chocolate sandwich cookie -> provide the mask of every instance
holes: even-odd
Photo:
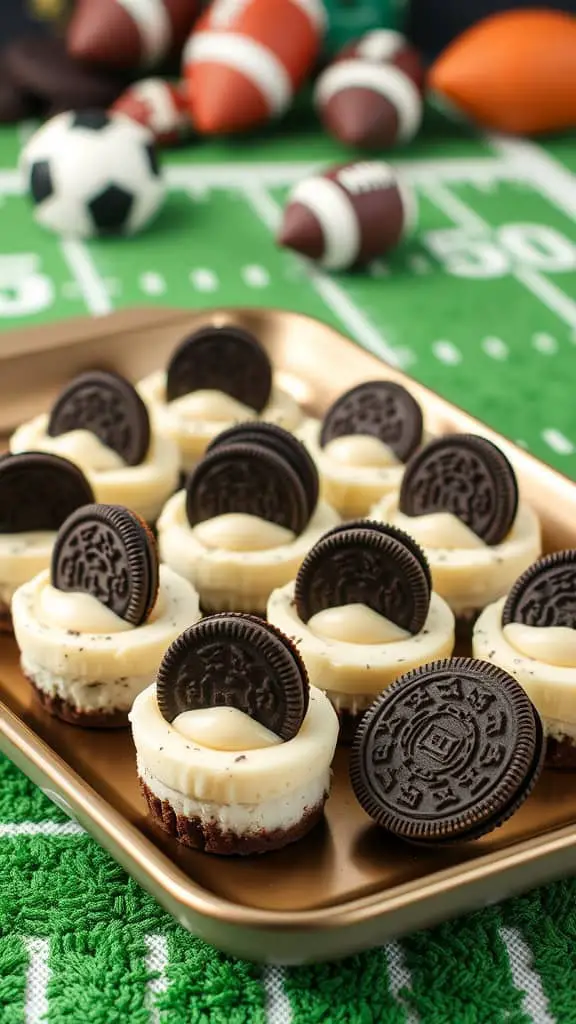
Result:
[[[429,564],[424,552],[414,539],[403,530],[390,524],[365,518],[346,521],[334,527],[325,533],[322,539],[350,530],[361,529],[367,529],[380,532],[383,536],[390,537],[398,541],[405,547],[419,560],[427,579],[430,591],[432,591],[432,578]]]
[[[499,544],[506,538],[514,522],[518,506],[518,489],[514,470],[503,452],[491,442],[479,436],[467,434],[451,434],[432,440],[411,458],[406,467],[400,490],[399,507],[403,514],[414,517],[437,512],[449,512],[456,516],[490,547]]]
[[[504,605],[502,613],[502,626],[512,623],[519,623],[536,627],[564,627],[576,629],[576,550],[571,549],[553,553],[538,560],[521,575],[513,587]]]
[[[94,498],[92,489],[80,469],[66,459],[52,454],[37,452],[27,452],[18,454],[7,454],[0,457],[0,534],[13,534],[35,531],[56,531],[73,511],[92,502]]]
[[[272,385],[272,369],[268,355],[255,336],[242,328],[231,325],[220,327],[209,325],[201,328],[184,340],[174,353],[167,367],[166,388],[166,400],[170,402],[193,391],[204,389],[222,391],[260,414],[269,401]]]
[[[127,465],[134,466],[143,462],[150,448],[151,430],[147,408],[137,391],[125,378],[113,372],[96,370],[82,373],[68,384],[57,399],[51,411],[47,428],[48,435],[55,437],[76,429],[88,430],[98,437],[100,441],[123,458]]]
[[[300,534],[306,526],[310,518],[309,500],[303,483],[288,460],[278,453],[260,444],[247,444],[234,443],[216,447],[203,458],[189,478],[186,487],[186,512],[189,524],[193,526],[205,520],[229,513],[243,513],[259,517]]]
[[[429,571],[424,554],[410,538],[406,539],[400,530],[388,532],[385,527],[368,521],[346,530],[346,525],[332,530],[315,545],[304,560],[297,575],[294,594],[297,613],[302,622],[307,623],[312,616],[328,608],[358,603],[365,605],[412,634],[420,632],[426,621],[430,604],[431,591]]]
[[[164,656],[158,673],[156,690],[159,709],[166,720],[171,723],[183,712],[204,708],[223,706],[239,709],[287,742],[298,734],[308,708],[309,689],[306,669],[295,647],[280,631],[254,616],[238,614],[219,614],[205,618],[184,632],[171,646]]]
[[[59,590],[90,594],[117,615],[134,626],[145,624],[155,604],[159,582],[159,559],[155,540],[148,526],[135,514],[122,506],[90,504],[72,513],[60,528],[53,550],[51,569],[52,585]]]
[[[126,84],[126,77],[79,63],[68,55],[64,39],[55,36],[41,37],[30,37],[19,38],[3,52],[3,70],[23,93],[47,106],[55,106],[61,109],[72,109],[92,107],[107,108],[120,95]]]
[[[351,751],[350,778],[358,801],[376,823],[402,839],[428,845],[476,839],[501,825],[517,810],[531,792],[542,769],[544,752],[543,728],[538,713],[521,686],[508,673],[495,666],[475,659],[453,658],[422,666],[400,678],[374,702],[359,726]]]
[[[287,461],[301,481],[305,490],[308,504],[309,516],[313,513],[318,501],[319,491],[319,478],[316,466],[305,446],[290,433],[278,425],[270,423],[249,421],[229,428],[223,431],[214,438],[207,448],[207,453],[220,447],[238,443],[251,445],[256,444],[267,448]]]
[[[387,445],[401,462],[405,462],[421,444],[423,432],[423,420],[421,408],[411,394],[402,386],[392,381],[378,380],[360,384],[340,396],[329,409],[323,420],[320,433],[320,445],[323,449],[330,441],[340,437],[360,434],[374,436]]]

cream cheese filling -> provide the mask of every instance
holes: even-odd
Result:
[[[159,595],[156,606],[147,622],[138,627],[118,628],[115,615],[111,620],[106,614],[107,609],[96,610],[93,602],[79,601],[75,612],[73,599],[84,595],[69,594],[52,602],[53,592],[48,569],[43,571],[16,591],[12,600],[12,612],[15,636],[23,658],[56,676],[103,682],[114,682],[121,677],[147,676],[157,670],[168,646],[189,626],[200,618],[198,595],[190,583],[166,566],[160,566]],[[65,604],[69,606],[69,618],[58,625]],[[101,632],[105,621],[113,627]],[[87,627],[97,627],[94,632]]]
[[[510,673],[523,687],[541,715],[546,726],[549,721],[569,724],[576,730],[576,668],[573,662],[573,646],[571,641],[568,647],[553,650],[556,630],[553,626],[551,634],[544,628],[542,640],[537,640],[532,631],[540,627],[527,627],[527,631],[502,627],[502,612],[505,602],[504,598],[487,607],[477,620],[473,634],[473,656],[492,662]],[[555,664],[564,657],[567,651],[566,665]]]
[[[267,610],[267,619],[295,642],[308,670],[311,683],[330,693],[355,696],[368,695],[375,696],[397,678],[409,670],[430,661],[451,656],[454,645],[454,616],[447,603],[436,594],[432,593],[427,619],[420,633],[415,635],[407,634],[378,643],[318,636],[311,627],[312,619],[306,624],[298,617],[294,599],[294,581],[270,594]],[[390,636],[386,619],[382,619],[381,628]],[[354,636],[354,613],[350,635]],[[374,622],[370,616],[369,620],[371,629]],[[360,617],[366,624],[366,617]]]
[[[398,626],[389,619],[362,603],[354,603],[345,605],[327,608],[313,615],[308,621],[308,628],[316,637],[355,644],[376,645],[406,640],[412,635]]]
[[[19,533],[0,534],[0,601],[9,606],[14,591],[50,565],[51,555],[56,536],[56,531],[27,531]]]
[[[403,529],[422,545],[427,556],[432,574],[434,590],[446,600],[457,614],[480,609],[507,593],[515,581],[541,554],[541,533],[539,521],[531,507],[520,501],[515,521],[507,537],[498,545],[488,546],[463,523],[449,513],[440,513],[411,517],[399,512],[397,495],[388,495],[372,508],[371,517]]]
[[[179,456],[177,446],[169,438],[153,435],[147,455],[143,462],[135,466],[128,466],[119,455],[105,445],[91,432],[84,430],[74,430],[53,438],[47,434],[48,415],[42,414],[22,425],[15,431],[10,440],[10,450],[14,453],[33,450],[50,452],[67,458],[81,468],[92,486],[97,502],[126,505],[149,521],[155,521],[164,503],[176,488],[179,476]]]
[[[319,442],[321,427],[320,420],[309,418],[294,432],[307,448],[317,465],[320,477],[322,495],[345,519],[367,515],[371,507],[386,494],[399,491],[405,465],[397,459],[391,449],[377,438],[364,435],[351,435],[331,440],[323,449]]]
[[[281,742],[281,738],[245,713],[234,707],[217,706],[190,710],[180,713],[172,722],[173,727],[185,737],[203,746],[219,751],[242,751],[260,749],[274,746]]]
[[[219,804],[259,804],[265,801],[283,800],[291,793],[310,783],[328,770],[334,754],[338,736],[338,719],[329,701],[321,691],[311,686],[308,710],[298,734],[292,740],[260,748],[228,751],[216,750],[190,739],[161,716],[156,697],[156,690],[153,684],[137,696],[129,716],[140,769],[182,795],[201,802],[209,801]]]
[[[292,531],[275,523],[270,522],[260,517],[242,513],[228,513],[203,521],[194,527],[195,537],[207,548],[240,552],[263,551],[293,543],[297,535]]]
[[[141,380],[137,387],[151,414],[156,428],[162,435],[171,438],[178,446],[183,468],[187,470],[193,468],[203,454],[210,440],[235,423],[258,419],[274,423],[292,432],[300,424],[303,415],[299,404],[286,392],[273,385],[269,402],[259,416],[254,410],[223,392],[215,390],[199,390],[185,395],[171,402],[166,402],[166,372],[160,369]]]
[[[294,578],[303,559],[315,542],[328,530],[339,523],[339,515],[324,502],[320,501],[305,530],[287,542],[285,535],[280,533],[274,524],[265,523],[267,535],[270,526],[271,546],[243,549],[241,539],[246,537],[244,519],[237,520],[235,513],[231,525],[244,524],[237,534],[233,529],[221,546],[212,547],[205,543],[206,530],[211,531],[216,520],[208,520],[192,528],[188,522],[185,505],[185,492],[179,492],[168,501],[158,521],[158,538],[162,561],[193,582],[200,595],[201,604],[205,610],[265,611],[267,599],[272,590]],[[263,522],[257,518],[253,530],[248,531],[253,539]],[[218,517],[218,532],[224,517]]]

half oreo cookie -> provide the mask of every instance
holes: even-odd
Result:
[[[502,614],[502,626],[514,622],[537,627],[565,627],[576,629],[576,550],[570,549],[544,556],[531,565],[518,579],[512,588],[505,603]]]
[[[320,446],[325,447],[328,442],[342,436],[362,434],[374,436],[387,445],[401,462],[405,462],[422,443],[423,427],[422,410],[414,398],[403,386],[392,381],[378,380],[358,385],[340,396],[329,409],[323,420],[320,435]]]
[[[58,436],[76,429],[88,430],[98,437],[100,441],[123,458],[128,466],[138,465],[144,460],[149,450],[151,430],[147,408],[135,388],[123,377],[115,373],[97,370],[83,373],[70,382],[57,399],[50,414],[47,431],[50,436]]]
[[[475,839],[503,824],[515,812],[532,790],[542,769],[544,753],[543,729],[538,713],[521,686],[504,670],[479,660],[456,658],[439,661],[413,670],[391,685],[370,707],[357,730],[351,752],[350,777],[357,799],[374,821],[398,837],[428,845]]]
[[[408,548],[419,561],[426,576],[430,592],[433,588],[432,577],[429,563],[423,550],[413,537],[401,529],[391,524],[365,518],[361,518],[353,520],[348,520],[333,527],[323,535],[322,540],[330,536],[354,529],[366,529],[375,530],[386,536],[399,541],[404,547]]]
[[[319,491],[319,474],[315,463],[305,446],[295,436],[276,424],[249,421],[245,423],[238,424],[223,431],[214,438],[208,446],[208,452],[224,445],[235,444],[261,445],[276,453],[286,460],[302,482],[307,497],[309,516],[313,514],[318,501]]]
[[[16,454],[7,454],[0,457],[0,534],[11,534],[32,531],[56,531],[73,511],[94,501],[94,496],[90,485],[81,470],[68,460],[52,454],[39,452],[24,452]]]
[[[309,696],[308,676],[304,665],[294,645],[276,628],[254,616],[238,614],[220,614],[207,617],[187,629],[168,649],[159,668],[157,679],[157,701],[163,717],[170,723],[182,712],[204,708],[221,706],[237,708],[286,741],[297,735],[307,712]]]
[[[423,628],[428,614],[431,592],[429,570],[423,554],[413,541],[406,543],[398,530],[388,534],[380,525],[366,521],[347,530],[346,524],[329,532],[314,545],[304,560],[297,575],[295,587],[296,610],[302,622],[308,622],[313,615],[328,608],[357,603],[362,603],[412,634],[416,634]]]
[[[193,391],[206,389],[224,392],[257,412],[261,412],[269,401],[272,385],[272,369],[268,355],[255,336],[242,328],[231,325],[220,327],[209,325],[201,328],[185,339],[175,351],[167,367],[166,390],[166,400],[169,402]]]
[[[289,529],[298,535],[304,530],[310,518],[309,501],[303,482],[287,459],[268,447],[258,444],[233,443],[215,447],[203,457],[189,477],[186,486],[186,514],[191,526],[219,515],[230,513],[243,513],[256,516]]]
[[[438,512],[449,512],[456,516],[488,545],[497,545],[505,539],[515,520],[518,504],[518,488],[514,470],[503,452],[491,442],[479,436],[467,434],[450,434],[433,440],[414,455],[407,464],[401,485],[399,503],[400,511],[409,516],[416,516]]]
[[[60,590],[90,594],[121,618],[135,626],[145,624],[155,604],[159,583],[159,560],[155,539],[145,522],[128,509],[118,505],[90,504],[72,513],[59,530],[52,554],[51,571],[52,585]]]

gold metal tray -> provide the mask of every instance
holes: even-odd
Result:
[[[529,800],[505,826],[477,842],[438,852],[415,850],[387,837],[374,827],[354,799],[347,781],[346,750],[337,752],[333,790],[327,806],[326,821],[306,839],[285,850],[258,858],[231,861],[183,849],[149,823],[137,788],[134,752],[128,731],[109,733],[85,731],[57,722],[42,711],[19,672],[14,643],[0,641],[0,748],[36,783],[86,829],[189,930],[228,952],[261,961],[289,963],[336,958],[470,909],[493,902],[573,870],[576,865],[576,774],[545,772]],[[496,440],[513,459],[525,498],[533,504],[543,520],[546,550],[576,545],[576,485],[421,386],[368,355],[327,326],[292,313],[240,309],[198,313],[146,309],[116,314],[110,317],[6,334],[0,340],[0,433],[6,434],[21,420],[48,405],[65,380],[79,371],[94,366],[110,366],[135,379],[159,365],[186,331],[207,320],[234,320],[254,330],[266,345],[284,384],[311,410],[321,411],[346,386],[367,378],[388,377],[405,382],[423,405],[431,432],[476,431]]]

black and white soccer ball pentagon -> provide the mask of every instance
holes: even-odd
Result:
[[[64,236],[87,237],[116,234],[132,235],[145,227],[158,211],[165,196],[165,185],[161,175],[151,134],[148,129],[122,115],[93,110],[62,112],[47,122],[29,139],[21,154],[21,168],[34,208],[34,217],[38,224]]]

